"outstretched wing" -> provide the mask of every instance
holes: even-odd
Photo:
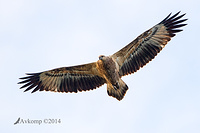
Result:
[[[172,16],[171,17],[171,13],[162,21],[136,38],[136,39],[120,50],[111,56],[117,61],[120,67],[120,76],[122,76],[136,72],[138,70],[145,65],[150,61],[161,51],[171,38],[175,36],[175,33],[182,31],[182,30],[176,28],[179,28],[184,26],[187,24],[180,24],[183,22],[187,20],[188,19],[184,19],[180,20],[185,14],[178,16],[179,12]]]
[[[26,88],[25,92],[26,91],[33,89],[32,93],[38,90],[42,91],[44,90],[48,91],[61,92],[73,92],[91,90],[104,84],[105,83],[105,79],[101,77],[101,75],[96,68],[96,63],[89,63],[91,64],[79,65],[80,66],[64,67],[60,68],[42,72],[38,73],[26,74],[30,76],[20,78],[20,79],[24,80],[18,83],[20,84],[26,84],[21,87],[21,89]]]

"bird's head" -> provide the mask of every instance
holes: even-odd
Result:
[[[104,55],[100,55],[99,58],[99,60],[102,60],[106,57]]]

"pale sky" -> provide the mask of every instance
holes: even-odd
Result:
[[[82,132],[93,133],[109,133],[113,132],[138,133],[199,133],[200,129],[200,65],[199,61],[200,53],[199,51],[200,47],[199,39],[200,21],[199,15],[200,11],[200,4],[198,0],[171,0],[165,1],[151,0],[87,0],[83,1],[77,0],[27,0],[0,0],[0,57],[1,85],[0,101],[1,111],[0,132],[25,132],[34,133],[39,132],[78,133]],[[144,67],[135,73],[127,76],[123,78],[129,88],[123,100],[119,101],[107,95],[106,85],[91,91],[76,93],[67,93],[37,92],[33,94],[20,90],[19,78],[25,76],[25,73],[30,73],[48,70],[60,67],[78,65],[97,61],[99,55],[110,55],[122,48],[142,33],[158,23],[166,17],[171,12],[174,14],[179,11],[182,13],[187,13],[184,18],[188,18],[187,26],[183,27],[183,32],[177,34],[166,46],[156,58]],[[14,125],[14,122],[19,118],[26,120],[28,119],[33,120],[60,119],[62,123],[56,124],[20,124]]]

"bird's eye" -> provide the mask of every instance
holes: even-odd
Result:
[[[99,60],[102,60],[104,56],[102,55],[103,56],[99,56]]]

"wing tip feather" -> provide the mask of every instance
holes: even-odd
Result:
[[[168,31],[170,37],[174,37],[175,36],[175,32],[176,33],[183,31],[182,29],[178,29],[185,26],[188,24],[184,24],[182,23],[186,21],[189,19],[183,19],[181,18],[187,14],[185,13],[181,15],[178,15],[182,12],[180,11],[170,17],[169,15],[171,15],[171,13],[166,17],[168,18],[166,18],[158,24],[164,24],[164,27],[165,25],[167,31]]]

